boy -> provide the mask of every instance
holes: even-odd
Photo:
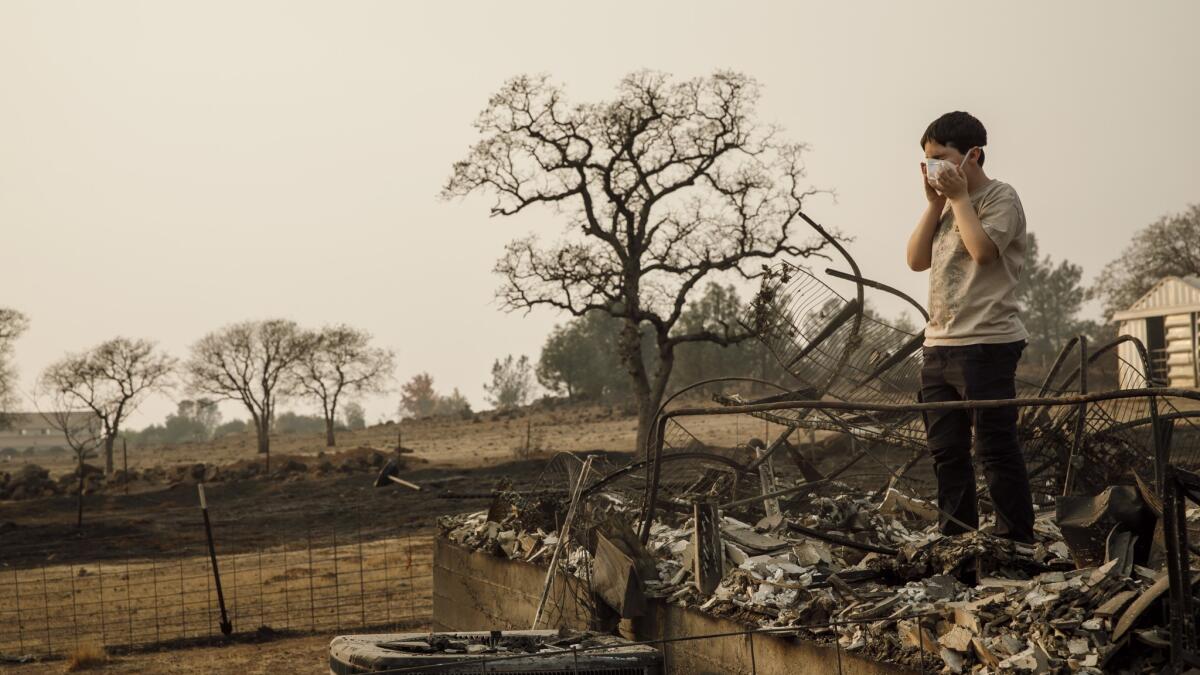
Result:
[[[1015,288],[1020,277],[1026,245],[1026,223],[1021,203],[1013,187],[987,176],[983,171],[986,131],[980,121],[966,112],[949,112],[931,123],[919,141],[927,159],[920,165],[927,206],[907,245],[907,263],[913,271],[929,270],[929,321],[924,338],[921,400],[925,402],[1014,398],[1016,368],[1028,335],[1018,315]],[[1029,480],[1016,433],[1017,407],[970,410],[930,411],[924,418],[937,480],[941,533],[952,536],[978,527],[975,474],[971,454],[973,426],[976,453],[982,462],[997,521],[995,534],[1021,542],[1033,543],[1033,510]]]

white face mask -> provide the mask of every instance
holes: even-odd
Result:
[[[925,159],[926,169],[927,181],[931,183],[938,178],[945,169],[954,163],[945,160],[935,159]],[[974,147],[968,149],[961,162],[957,165],[959,170],[961,171],[969,157],[970,152]]]

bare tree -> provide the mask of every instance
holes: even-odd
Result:
[[[24,314],[16,310],[0,307],[0,429],[7,424],[6,412],[13,403],[16,386],[16,372],[11,363],[12,346],[15,341],[28,327],[28,321]]]
[[[82,408],[91,412],[99,421],[104,446],[106,475],[113,472],[113,448],[123,423],[149,393],[167,388],[176,364],[175,359],[156,350],[154,343],[146,340],[116,337],[82,353],[69,355],[49,366],[42,375],[43,389],[61,393],[68,409]]]
[[[290,320],[275,319],[237,323],[207,335],[193,345],[186,369],[189,388],[194,392],[211,395],[220,400],[239,400],[250,413],[257,435],[258,452],[264,455],[269,470],[270,434],[277,399],[286,389],[295,367],[311,347],[311,337]]]
[[[78,399],[73,393],[59,388],[56,382],[43,378],[38,383],[38,396],[46,402],[49,411],[40,413],[47,423],[62,434],[67,444],[75,455],[78,475],[77,492],[77,529],[81,529],[83,522],[83,497],[86,476],[85,461],[95,457],[95,452],[105,441],[105,435],[99,419],[93,410],[80,406]]]
[[[496,195],[491,215],[512,216],[532,206],[550,206],[563,216],[567,235],[563,242],[543,248],[533,236],[510,242],[495,269],[505,280],[497,295],[508,310],[528,310],[543,305],[579,316],[596,309],[624,320],[618,355],[630,378],[639,413],[638,444],[643,446],[669,380],[676,347],[689,341],[731,345],[751,337],[742,325],[686,332],[677,324],[692,290],[713,274],[753,279],[763,274],[764,263],[784,255],[804,257],[819,253],[825,242],[814,239],[802,245],[793,240],[794,229],[807,223],[820,231],[801,211],[803,200],[817,191],[803,186],[802,145],[780,140],[778,128],[756,123],[757,82],[746,76],[728,71],[678,83],[659,73],[639,72],[622,79],[615,98],[606,102],[568,106],[561,88],[542,77],[516,76],[493,96],[475,124],[482,137],[455,168],[442,193],[446,199],[482,191]],[[654,347],[644,356],[640,347],[644,326],[653,335]]]
[[[343,325],[324,328],[310,336],[311,347],[298,362],[295,381],[298,391],[320,403],[326,427],[326,445],[331,447],[335,446],[335,426],[338,404],[342,394],[380,393],[385,390],[394,370],[394,355],[390,350],[372,347],[370,333]]]

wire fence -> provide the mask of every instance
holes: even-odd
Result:
[[[153,537],[114,536],[85,541],[96,555],[57,555],[48,545],[45,563],[16,566],[1,563],[3,559],[29,559],[10,545],[0,555],[0,656],[60,657],[88,644],[120,649],[212,638],[220,635],[221,610],[206,542],[200,534],[194,547],[153,557],[115,557],[107,546],[147,551]],[[217,565],[227,615],[235,634],[250,634],[263,630],[330,633],[367,628],[399,628],[427,624],[432,614],[432,542],[429,533],[386,537],[364,537],[361,514],[354,512],[349,525],[303,526],[287,544],[257,546],[252,538],[238,540],[237,523],[213,523]]]

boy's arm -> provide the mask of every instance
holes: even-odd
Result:
[[[950,199],[951,205],[962,241],[973,261],[980,266],[989,264],[999,258],[999,251],[996,245],[984,230],[981,222],[974,208],[966,194]]]
[[[931,187],[926,179],[926,168],[923,162],[921,166],[922,180],[928,204],[917,225],[910,237],[907,247],[907,263],[911,270],[920,272],[927,270],[931,267],[932,257],[932,244],[934,235],[946,202],[946,198],[939,194]]]
[[[942,200],[936,203],[930,201],[910,237],[907,247],[907,262],[911,270],[919,272],[927,270],[931,267],[932,257],[932,241],[946,201]]]

